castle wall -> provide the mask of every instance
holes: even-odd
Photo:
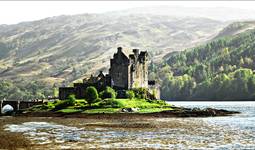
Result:
[[[75,90],[74,87],[60,87],[59,90],[59,98],[60,100],[64,100],[67,99],[69,95],[75,94]]]
[[[113,64],[111,70],[111,71],[110,75],[111,73],[112,83],[113,81],[112,85],[117,88],[119,88],[128,89],[129,81],[128,83],[129,79],[129,68],[128,70],[129,66],[127,65],[121,65]]]

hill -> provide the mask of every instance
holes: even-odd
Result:
[[[235,23],[230,25],[221,31],[215,40],[200,46],[180,52],[171,53],[164,65],[160,66],[160,71],[162,81],[163,79],[161,90],[164,99],[189,100],[252,100],[255,96],[255,72],[254,74],[255,66],[255,29],[251,28],[254,24],[251,22],[246,22],[242,23]]]
[[[247,21],[243,22],[235,22],[231,24],[226,27],[220,32],[219,33],[214,39],[215,39],[228,36],[233,36],[246,31],[252,29],[254,29],[255,27],[255,22],[253,21]]]
[[[123,16],[119,15],[99,14],[82,14],[84,15],[64,16],[59,16],[31,22],[25,22],[14,25],[4,25],[0,26],[0,75],[1,79],[6,79],[15,80],[22,78],[31,80],[38,79],[49,82],[52,84],[55,82],[60,83],[73,81],[89,75],[99,70],[106,70],[109,59],[119,46],[149,50],[150,54],[155,60],[161,58],[167,53],[184,49],[191,46],[202,43],[214,37],[217,33],[225,24],[221,22],[204,18],[175,18],[167,16],[151,15],[129,15]]]

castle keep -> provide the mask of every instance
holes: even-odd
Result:
[[[108,86],[113,87],[116,91],[127,90],[135,88],[142,88],[155,89],[155,81],[148,81],[148,55],[147,51],[141,51],[140,53],[138,49],[133,49],[133,52],[134,53],[127,55],[120,46],[117,51],[114,55],[110,61],[110,65],[109,74],[104,75],[102,71],[98,74],[100,75],[96,76],[91,75],[90,79],[84,79],[82,83],[74,83],[74,87],[59,87],[59,99],[62,100],[67,99],[68,95],[74,94],[78,99],[85,98],[85,90],[88,86],[92,86],[96,87],[98,91],[102,91]],[[159,99],[159,94],[155,97]]]

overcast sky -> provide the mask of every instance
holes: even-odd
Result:
[[[60,15],[69,15],[87,13],[104,13],[102,12],[121,10],[130,8],[141,7],[162,5],[191,7],[226,7],[246,9],[255,9],[255,1],[212,1],[169,1],[100,1],[41,1],[20,1],[16,2],[12,1],[0,1],[0,24],[13,24],[18,23],[24,21],[29,21],[36,20],[48,17]]]

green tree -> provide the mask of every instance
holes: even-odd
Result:
[[[96,88],[92,86],[90,86],[86,88],[85,94],[86,100],[90,106],[91,106],[91,105],[94,101],[98,99],[98,93]]]
[[[105,90],[101,92],[100,92],[99,96],[100,94],[100,98],[104,99],[108,98],[112,98],[112,99],[116,98],[116,94],[115,90],[108,86],[107,86]]]

